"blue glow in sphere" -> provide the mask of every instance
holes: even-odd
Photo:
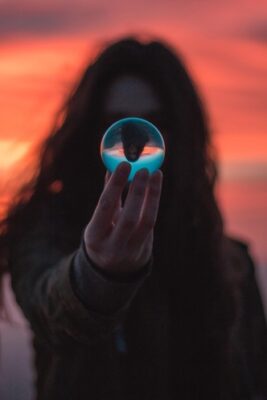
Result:
[[[131,164],[131,172],[128,179],[130,182],[137,171],[143,168],[147,168],[150,174],[159,169],[163,162],[165,154],[165,146],[163,138],[159,130],[151,123],[145,119],[134,117],[129,117],[117,121],[108,128],[103,137],[101,143],[101,156],[104,163],[109,172],[113,172],[121,162],[125,161]]]

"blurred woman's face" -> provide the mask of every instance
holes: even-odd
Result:
[[[104,105],[104,111],[105,123],[107,126],[112,123],[121,118],[134,116],[144,118],[157,125],[157,121],[162,112],[162,105],[159,97],[152,86],[147,82],[141,78],[133,75],[126,75],[116,79],[110,86],[108,89]]]

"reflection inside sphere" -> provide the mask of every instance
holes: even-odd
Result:
[[[103,137],[101,143],[101,157],[107,169],[112,173],[122,161],[126,161],[131,164],[131,172],[128,179],[132,180],[136,172],[143,168],[147,168],[150,174],[156,171],[163,163],[165,152],[165,148],[164,141],[161,134],[155,125],[144,119],[135,117],[129,117],[117,121],[108,128]]]

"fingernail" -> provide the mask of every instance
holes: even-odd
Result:
[[[125,161],[124,161],[120,163],[117,168],[123,169],[127,169],[126,168],[130,170],[131,170],[131,164]]]
[[[149,176],[149,172],[147,168],[143,168],[139,170],[139,172],[138,170],[136,174],[138,174],[138,178],[139,177],[143,179]]]

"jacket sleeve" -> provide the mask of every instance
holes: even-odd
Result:
[[[63,254],[44,230],[43,226],[29,230],[13,244],[9,259],[12,285],[17,301],[29,322],[34,333],[42,342],[59,349],[73,343],[89,345],[110,335],[121,321],[138,289],[143,283],[146,277],[150,274],[151,266],[147,266],[135,276],[121,279],[108,277],[91,264],[86,254],[82,242],[78,249],[69,254]]]

